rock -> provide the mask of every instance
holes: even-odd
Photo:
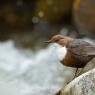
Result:
[[[76,78],[67,85],[60,91],[55,95],[95,95],[95,68],[83,74]],[[93,63],[94,62],[95,64],[95,59],[90,62]]]
[[[61,89],[60,91],[55,94],[56,95],[95,95],[95,58],[89,62],[85,67],[82,73],[82,75],[80,75],[80,76],[76,78],[68,84]]]

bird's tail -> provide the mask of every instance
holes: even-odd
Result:
[[[95,52],[91,53],[93,52],[86,54],[90,57],[95,57]]]

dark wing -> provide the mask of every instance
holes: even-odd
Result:
[[[76,55],[77,56],[82,56],[82,57],[86,56],[91,57],[95,57],[95,46],[87,42],[80,39],[75,39],[77,40],[74,40],[70,43],[69,43],[67,47],[70,51],[71,49],[72,54]]]

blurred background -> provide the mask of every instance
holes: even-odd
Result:
[[[58,64],[59,62],[55,52],[55,48],[51,45],[48,45],[43,42],[47,40],[50,38],[54,35],[59,34],[70,36],[76,38],[81,38],[94,44],[95,40],[95,0],[2,0],[4,1],[0,1],[0,95],[53,95],[61,88],[65,85],[68,80],[69,79],[73,77],[72,74],[73,76],[74,69],[63,66],[60,64]]]

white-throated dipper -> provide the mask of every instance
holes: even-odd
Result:
[[[84,68],[87,63],[95,57],[95,46],[81,39],[77,39],[66,36],[60,35],[56,35],[52,37],[49,41],[45,41],[45,42],[50,43],[56,43],[57,47],[57,50],[56,50],[59,57],[60,62],[64,65],[70,67],[72,67],[77,68],[75,74],[74,78],[75,78],[77,73],[79,67],[80,68]],[[65,55],[63,50],[64,49],[64,45],[67,49],[67,52],[66,50]],[[83,69],[80,71],[82,72]]]

